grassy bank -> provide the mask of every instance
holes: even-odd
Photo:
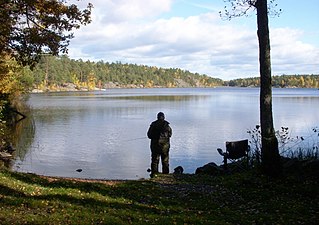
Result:
[[[30,174],[15,173],[5,170],[0,170],[0,224],[23,224],[27,223],[34,224],[319,224],[319,194],[318,181],[313,179],[303,179],[297,176],[273,180],[250,172],[216,177],[192,175],[164,175],[149,180],[127,181],[92,181],[42,177]]]

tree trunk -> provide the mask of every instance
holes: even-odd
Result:
[[[262,163],[262,169],[265,174],[272,176],[278,176],[281,172],[281,165],[279,152],[278,145],[278,141],[276,137],[273,125],[272,104],[272,93],[271,72],[270,49],[269,31],[268,22],[268,17],[267,0],[259,0],[256,2],[257,14],[257,20],[258,32],[257,30],[259,45],[259,52],[260,74],[260,119],[261,125],[262,147],[261,151]]]

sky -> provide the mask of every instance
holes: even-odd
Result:
[[[80,8],[86,6],[89,1],[93,4],[92,21],[89,25],[82,27],[74,32],[75,37],[71,41],[69,48],[69,58],[96,61],[128,63],[166,68],[177,68],[226,80],[259,76],[257,27],[256,12],[252,10],[247,17],[234,18],[230,21],[220,17],[219,12],[229,5],[222,0],[84,0],[78,1],[74,0]],[[319,74],[319,0],[276,0],[277,5],[276,9],[282,13],[278,16],[270,15],[269,20],[271,52],[272,75]]]

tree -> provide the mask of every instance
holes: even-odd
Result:
[[[93,6],[89,3],[86,9],[81,10],[74,4],[68,4],[68,0],[1,0],[0,5],[0,117],[0,123],[3,123],[3,114],[5,107],[9,108],[13,98],[17,93],[21,91],[20,88],[27,88],[22,84],[26,82],[21,77],[22,66],[29,65],[34,66],[39,60],[42,53],[48,53],[57,56],[60,52],[67,53],[67,47],[71,38],[73,38],[72,29],[78,29],[81,25],[85,25],[91,22],[91,10]],[[0,141],[2,137],[3,132],[0,132]]]
[[[39,60],[39,58],[43,52],[56,55],[60,52],[67,53],[67,47],[71,38],[73,38],[73,34],[71,31],[80,27],[80,25],[85,25],[91,22],[90,15],[93,6],[89,3],[86,9],[82,11],[74,4],[68,5],[66,0],[2,0],[0,4],[0,56],[7,55],[14,57],[19,63],[25,65],[30,64],[32,65]]]
[[[262,148],[261,152],[262,156],[262,169],[265,174],[272,176],[276,176],[280,174],[281,170],[281,165],[277,138],[276,138],[273,124],[272,103],[272,92],[271,71],[270,48],[269,30],[268,19],[268,14],[272,12],[272,8],[275,4],[275,0],[270,0],[268,6],[267,0],[224,0],[225,2],[229,2],[231,5],[231,11],[228,11],[226,6],[225,9],[225,14],[228,19],[241,16],[247,15],[250,9],[257,9],[257,33],[259,44],[260,85],[260,120],[261,126]]]

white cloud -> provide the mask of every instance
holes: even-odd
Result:
[[[97,20],[103,23],[117,23],[124,22],[137,19],[142,19],[148,17],[153,17],[158,15],[169,10],[172,4],[172,0],[160,0],[162,1],[154,0],[129,0],[131,1],[123,0],[92,0],[94,6],[93,15]]]
[[[187,69],[192,72],[202,73],[227,80],[241,77],[258,76],[258,42],[255,28],[251,29],[244,25],[235,25],[231,22],[221,20],[216,12],[186,17],[159,18],[160,13],[169,11],[172,4],[171,0],[134,0],[130,1],[120,0],[93,1],[94,6],[93,23],[75,32],[76,38],[71,41],[70,50],[70,57],[94,60],[102,60],[112,62],[118,61],[162,67]],[[318,65],[318,48],[301,42],[301,32],[287,28],[271,30],[272,57],[274,73],[278,74],[283,73],[306,73],[310,71],[319,71],[313,68]]]
[[[273,29],[271,33],[272,51],[271,49],[272,57],[272,61],[274,73],[279,74],[286,74],[291,73],[292,70],[294,74],[302,73],[302,74],[313,71],[318,71],[319,59],[319,49],[309,44],[304,43],[300,41],[303,34],[301,30],[292,29],[288,28],[281,28],[277,29]]]

